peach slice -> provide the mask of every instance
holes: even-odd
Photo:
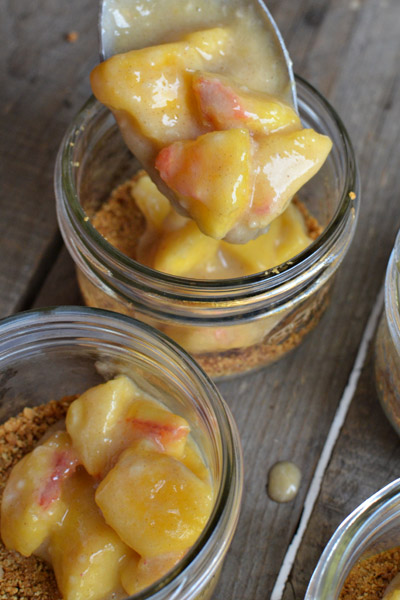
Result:
[[[114,458],[114,454],[118,451],[120,440],[116,439],[114,435],[115,430],[129,409],[134,399],[139,397],[139,390],[127,376],[120,376],[112,380],[89,389],[70,405],[66,418],[66,426],[78,454],[88,473],[96,477],[101,476],[103,471],[107,471]]]
[[[124,561],[121,571],[121,578],[122,584],[126,592],[130,595],[135,594],[153,583],[162,577],[177,564],[184,554],[183,552],[170,552],[170,553],[152,558],[141,558],[137,555],[132,554],[128,559]]]
[[[157,232],[162,230],[162,226],[166,218],[170,213],[172,209],[169,201],[158,189],[146,172],[142,170],[138,174],[131,186],[131,194],[136,204],[146,219],[146,224]]]
[[[58,586],[65,600],[100,600],[117,591],[121,588],[120,577],[120,570],[121,562],[125,556],[129,556],[134,553],[120,539],[117,535],[105,522],[94,499],[95,492],[93,479],[82,470],[75,474],[69,481],[66,491],[66,502],[68,509],[62,523],[54,529],[50,540],[49,551]]]
[[[183,454],[187,437],[190,431],[190,427],[185,419],[163,408],[162,406],[148,400],[139,400],[132,404],[126,415],[119,434],[130,443],[144,439],[152,444],[153,448],[157,450],[178,458]],[[121,451],[129,445],[125,442],[120,447]]]
[[[192,439],[188,439],[182,456],[180,459],[183,464],[195,474],[198,478],[207,483],[210,476],[209,471],[202,458],[197,447]]]
[[[248,208],[250,201],[250,136],[248,130],[240,129],[233,129],[226,131],[209,132],[192,141],[177,142],[161,150],[156,159],[156,168],[159,172],[162,180],[177,194],[180,203],[204,234],[216,239],[221,239],[227,234]]]
[[[153,269],[174,275],[181,276],[190,275],[192,269],[201,262],[204,263],[213,257],[218,250],[219,241],[208,237],[202,233],[194,221],[188,220],[185,225],[179,228],[164,232],[159,239],[156,251],[153,258]]]
[[[103,103],[116,113],[117,121],[121,115],[129,129],[155,144],[159,148],[178,139],[190,139],[198,136],[204,129],[197,117],[197,107],[191,91],[191,73],[218,59],[230,40],[229,31],[225,28],[216,27],[186,35],[181,41],[144,48],[113,56],[95,67],[91,74],[91,84],[94,95]],[[134,147],[130,146],[128,133],[126,140],[132,151],[142,160],[137,152],[136,135],[133,139]]]
[[[190,429],[188,423],[181,417],[172,413],[154,401],[144,397],[133,381],[123,374],[112,380],[88,390],[72,403],[67,413],[66,424],[76,449],[86,470],[95,478],[102,478],[116,462],[120,453],[137,440],[146,439],[156,450],[178,456],[182,453]]]
[[[248,215],[248,223],[249,227],[259,228],[267,225],[280,214],[281,214],[297,191],[312,177],[316,174],[326,159],[332,147],[332,143],[329,137],[319,134],[310,128],[285,134],[276,134],[260,137],[257,141],[258,145],[255,155],[255,176],[253,202]]]
[[[224,254],[234,256],[243,269],[246,274],[251,274],[261,272],[279,265],[295,256],[307,247],[312,241],[307,233],[302,215],[295,205],[291,203],[283,213],[274,219],[271,223],[268,231],[260,236],[256,239],[242,245],[221,242],[221,246]]]
[[[114,467],[100,484],[96,492],[96,502],[101,509],[106,521],[118,534],[124,542],[145,558],[152,558],[172,552],[181,552],[186,550],[194,543],[206,524],[212,508],[213,495],[210,483],[203,481],[179,461],[168,455],[156,452],[139,450],[133,447],[125,450]]]
[[[16,550],[26,557],[32,554],[48,537],[52,529],[63,516],[66,509],[62,494],[63,484],[74,472],[78,464],[78,457],[71,445],[70,436],[65,432],[57,432],[23,458],[13,469],[7,482],[3,495],[1,510],[1,533],[4,544],[8,547]]]
[[[253,91],[232,81],[228,78],[221,75],[199,72],[193,76],[193,89],[199,105],[200,110],[206,123],[212,125],[214,129],[248,128],[252,133],[261,134],[269,134],[284,130],[289,131],[301,128],[300,118],[294,109],[290,105],[283,101],[264,93]]]

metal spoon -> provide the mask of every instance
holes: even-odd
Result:
[[[100,56],[102,61],[119,52],[125,52],[130,50],[129,41],[132,38],[130,34],[132,26],[124,17],[119,8],[125,8],[131,4],[135,5],[135,0],[100,0],[98,27],[99,36]],[[294,108],[297,110],[297,97],[292,62],[281,33],[276,24],[269,10],[263,0],[252,0],[261,8],[270,24],[272,36],[280,49],[283,57],[286,64],[291,97]],[[124,37],[120,36],[123,31]],[[134,32],[131,33],[133,38]]]

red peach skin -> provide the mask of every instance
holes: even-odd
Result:
[[[252,134],[261,134],[268,135],[272,133],[293,131],[301,128],[301,123],[298,115],[290,105],[281,100],[264,93],[251,90],[238,84],[226,77],[210,73],[198,72],[193,77],[193,90],[201,113],[205,123],[212,125],[214,129],[222,130],[240,127],[247,127]]]
[[[204,134],[194,140],[179,141],[161,150],[156,159],[155,165],[162,179],[177,196],[180,204],[204,234],[216,239],[223,239],[236,224],[249,207],[251,201],[250,180],[251,139],[248,129],[232,129],[225,131],[215,131]]]
[[[172,423],[163,423],[148,419],[142,419],[138,417],[128,417],[127,420],[128,425],[131,425],[138,437],[143,437],[152,440],[163,452],[170,446],[176,443],[185,442],[189,431],[189,427],[184,425],[178,426]]]
[[[45,510],[49,508],[52,503],[60,497],[61,491],[61,486],[63,481],[73,474],[79,463],[76,453],[72,449],[69,451],[64,451],[56,452],[53,458],[53,469],[48,478],[44,482],[39,499],[39,505]]]
[[[25,556],[29,556],[47,539],[56,523],[61,519],[66,509],[62,496],[62,485],[74,472],[79,462],[78,458],[71,445],[69,435],[65,432],[58,432],[23,458],[14,468],[9,478],[3,494],[1,510],[1,533],[4,544],[9,548],[16,550]]]

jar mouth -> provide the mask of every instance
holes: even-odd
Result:
[[[385,306],[388,325],[392,339],[393,339],[398,350],[400,351],[400,230],[397,235],[394,247],[389,260],[385,280]]]
[[[337,600],[346,578],[350,571],[362,554],[368,547],[364,542],[372,544],[374,535],[370,533],[372,526],[377,532],[383,530],[385,526],[389,526],[394,520],[398,520],[400,501],[400,479],[396,479],[363,502],[339,525],[323,551],[312,576],[304,600]]]
[[[135,350],[133,339],[143,346],[142,354],[146,354],[148,346],[167,354],[172,371],[176,370],[178,376],[193,380],[197,389],[192,391],[201,412],[209,411],[212,419],[210,426],[219,433],[220,455],[220,474],[214,506],[209,521],[197,540],[177,565],[161,579],[132,597],[138,600],[157,597],[156,592],[163,590],[171,583],[189,566],[197,565],[200,570],[203,562],[210,560],[208,555],[213,552],[213,561],[217,562],[226,550],[234,531],[238,517],[243,481],[243,470],[240,440],[236,425],[230,412],[213,382],[184,349],[161,332],[146,324],[124,315],[101,309],[86,307],[61,306],[25,311],[0,320],[0,373],[3,360],[10,356],[17,361],[19,357],[35,354],[42,348],[68,346],[76,339],[82,344],[95,348],[97,343],[101,349],[107,348]],[[221,527],[227,531],[228,542],[215,541],[216,530]],[[202,392],[201,404],[199,400],[198,390]],[[158,360],[155,354],[149,358]]]
[[[66,210],[73,218],[73,225],[79,236],[86,239],[92,254],[101,262],[104,255],[112,265],[120,270],[127,279],[133,274],[147,281],[155,281],[160,285],[165,284],[196,292],[211,292],[221,290],[233,293],[252,286],[252,292],[277,288],[290,277],[297,277],[327,253],[341,235],[346,223],[346,218],[352,211],[355,219],[358,213],[360,188],[356,161],[352,144],[342,121],[331,105],[316,89],[300,76],[295,75],[296,85],[316,100],[334,124],[339,136],[344,163],[346,167],[344,181],[341,187],[341,196],[334,214],[320,236],[295,257],[271,269],[250,275],[223,279],[196,279],[172,275],[155,270],[140,263],[122,253],[103,238],[91,223],[80,203],[74,179],[74,167],[80,166],[74,163],[73,150],[75,138],[86,128],[86,123],[95,118],[100,112],[109,113],[108,109],[103,106],[93,97],[89,99],[77,115],[67,132],[61,145],[56,165],[55,183],[57,202],[66,202]],[[62,178],[65,200],[58,188]],[[300,109],[303,102],[299,99]]]

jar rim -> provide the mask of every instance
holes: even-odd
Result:
[[[217,424],[221,445],[221,480],[213,509],[209,521],[197,540],[175,567],[158,581],[132,597],[138,600],[158,597],[155,593],[164,591],[169,584],[173,584],[186,568],[195,564],[201,565],[211,548],[216,548],[217,556],[225,554],[226,544],[218,543],[214,540],[218,527],[225,527],[231,538],[237,522],[242,491],[243,479],[243,463],[239,433],[230,411],[214,383],[188,353],[163,333],[147,324],[125,315],[103,309],[75,306],[55,306],[24,311],[4,318],[0,320],[0,369],[2,358],[7,357],[16,341],[26,352],[30,347],[24,339],[24,332],[28,335],[34,335],[40,330],[42,336],[40,342],[56,343],[59,338],[66,343],[71,340],[80,332],[96,331],[100,334],[98,343],[107,343],[107,332],[118,334],[119,345],[122,339],[133,348],[132,335],[136,334],[138,339],[158,344],[161,350],[168,352],[168,358],[179,363],[183,362],[181,370],[185,377],[192,378],[201,388],[209,406],[212,410],[213,424]],[[68,326],[71,331],[68,335]]]
[[[333,120],[340,135],[346,168],[345,177],[341,191],[341,197],[335,212],[330,221],[320,236],[295,257],[271,269],[250,275],[223,279],[194,279],[167,274],[148,267],[130,258],[111,245],[92,225],[80,203],[78,193],[74,183],[73,170],[76,166],[73,161],[73,145],[77,134],[85,129],[85,123],[94,118],[97,113],[109,113],[108,109],[91,96],[78,113],[67,131],[61,144],[56,163],[55,181],[57,205],[66,202],[67,212],[75,218],[74,227],[79,232],[84,232],[94,256],[100,261],[103,252],[113,266],[120,267],[125,277],[129,278],[127,271],[146,280],[178,287],[182,290],[190,290],[191,294],[203,291],[212,293],[218,291],[240,292],[250,288],[254,291],[264,291],[274,289],[285,283],[291,274],[295,278],[316,262],[336,240],[342,231],[347,216],[352,212],[355,218],[358,213],[360,189],[358,173],[354,151],[350,138],[341,119],[335,110],[319,91],[299,75],[295,75],[297,87],[312,95]],[[58,188],[61,178],[65,191],[64,200]]]
[[[385,308],[388,326],[393,340],[399,353],[400,351],[400,229],[396,237],[395,243],[388,262],[385,280]]]
[[[384,523],[397,516],[400,502],[400,477],[379,490],[368,498],[346,517],[332,535],[320,557],[309,583],[304,600],[336,600],[345,580],[353,565],[350,560],[351,557],[358,558],[361,550],[360,545],[365,531],[371,524]]]

